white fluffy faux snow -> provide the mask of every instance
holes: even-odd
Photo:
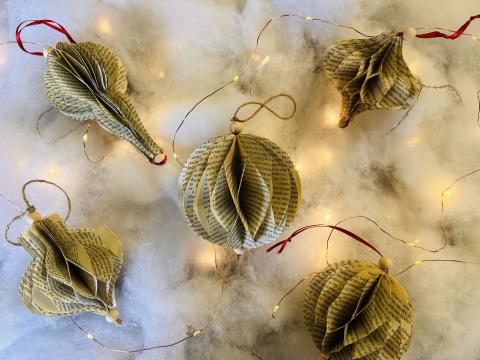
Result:
[[[126,258],[116,294],[124,324],[117,329],[95,315],[80,315],[76,319],[109,345],[132,348],[170,342],[203,325],[215,308],[220,284],[213,273],[210,244],[194,235],[183,220],[176,201],[176,183],[179,171],[171,155],[170,142],[176,126],[194,102],[241,71],[254,49],[257,32],[271,16],[289,12],[321,17],[354,26],[369,34],[420,26],[456,28],[479,9],[473,0],[368,0],[267,0],[81,0],[0,0],[0,39],[13,40],[16,24],[25,19],[51,18],[63,24],[77,40],[99,42],[117,51],[128,69],[132,97],[145,124],[171,157],[168,166],[153,167],[127,143],[105,135],[96,127],[91,130],[91,153],[100,154],[107,145],[112,151],[100,165],[89,164],[82,154],[81,129],[62,140],[52,141],[77,123],[52,110],[41,122],[43,140],[35,131],[36,117],[50,106],[43,94],[44,58],[25,55],[14,45],[0,47],[0,135],[0,192],[19,202],[20,185],[32,178],[47,178],[64,186],[73,199],[72,226],[108,226],[123,240]],[[347,129],[338,129],[331,121],[340,108],[341,98],[320,69],[326,48],[337,40],[358,37],[351,30],[289,18],[275,21],[264,35],[258,53],[271,59],[256,77],[255,87],[259,100],[284,91],[296,97],[300,109],[292,121],[281,121],[264,112],[246,125],[246,131],[270,138],[289,152],[299,167],[303,185],[303,205],[291,230],[306,224],[337,220],[354,215],[369,215],[398,236],[431,247],[438,247],[442,240],[439,225],[439,193],[453,179],[480,166],[480,130],[476,125],[476,88],[480,88],[479,43],[466,36],[456,40],[413,40],[404,44],[405,57],[414,72],[428,85],[453,84],[464,98],[461,105],[449,91],[424,89],[419,101],[404,124],[392,134],[383,136],[403,114],[383,111],[363,113]],[[109,352],[88,341],[67,319],[34,317],[23,305],[18,295],[19,281],[31,257],[22,249],[0,244],[0,359],[251,359],[250,344],[266,359],[315,359],[318,352],[302,324],[302,287],[280,308],[280,316],[259,336],[259,332],[279,297],[301,277],[324,267],[325,230],[312,230],[294,241],[282,255],[268,254],[261,248],[242,257],[238,262],[228,250],[220,250],[220,264],[226,275],[225,299],[220,315],[209,331],[177,347],[130,355]],[[479,267],[454,264],[424,264],[399,278],[410,294],[416,315],[412,344],[404,359],[480,359],[480,312]],[[446,204],[450,244],[440,257],[476,260],[480,257],[479,177],[472,177],[454,189]],[[180,132],[177,151],[183,159],[204,140],[228,131],[229,120],[236,107],[250,98],[247,89],[238,83],[200,105]],[[428,254],[398,244],[359,219],[346,225],[389,254],[399,269]],[[354,258],[376,260],[372,253],[340,235],[335,235],[330,254],[332,260]],[[31,189],[32,198],[42,213],[65,211],[64,199],[56,191],[39,187]],[[61,35],[40,27],[25,31],[24,39],[53,44]],[[4,202],[0,206],[0,223],[5,224],[16,212]],[[470,31],[479,34],[479,25],[474,23]]]

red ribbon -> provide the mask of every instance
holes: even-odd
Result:
[[[152,159],[151,157],[150,161],[152,164],[162,166],[160,165],[164,165],[167,161],[167,156],[168,155],[164,154],[163,153],[164,157],[161,161],[156,162],[153,157]]]
[[[472,21],[476,19],[480,19],[480,14],[477,15],[473,16],[472,16],[456,31],[450,34],[450,35],[437,31],[429,32],[430,33],[418,34],[415,36],[418,38],[441,38],[454,40],[463,35],[465,31],[469,26],[472,22]],[[403,36],[403,32],[400,32],[396,35],[400,36]]]
[[[17,26],[16,31],[16,41],[21,50],[32,55],[43,56],[43,52],[34,51],[34,52],[29,51],[24,47],[23,42],[21,36],[21,32],[27,27],[39,25],[45,25],[65,35],[71,43],[76,44],[76,42],[64,27],[56,22],[52,20],[46,19],[39,20],[27,20],[22,22]]]
[[[314,224],[315,225],[310,225],[300,228],[294,232],[286,239],[275,244],[267,249],[267,252],[269,252],[276,248],[280,246],[280,248],[277,253],[279,254],[283,252],[287,245],[287,244],[291,242],[292,238],[305,231],[312,228],[321,227],[330,228],[336,230],[345,234],[358,241],[371,249],[377,253],[381,257],[383,257],[382,253],[378,250],[370,243],[354,233],[348,230],[334,225]]]

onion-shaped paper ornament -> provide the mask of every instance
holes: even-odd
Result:
[[[297,172],[287,153],[270,140],[253,135],[240,133],[219,136],[204,143],[190,155],[181,173],[179,180],[179,203],[186,220],[196,233],[212,243],[239,249],[243,248],[250,249],[265,245],[277,239],[289,225],[295,217],[301,199],[301,186]]]
[[[108,316],[106,320],[119,322],[118,313],[115,309],[115,298],[114,287],[123,262],[122,246],[120,241],[111,230],[89,228],[73,230],[68,227],[58,214],[53,214],[43,218],[36,212],[29,213],[34,222],[18,239],[18,243],[22,246],[32,255],[33,259],[21,280],[20,291],[21,298],[25,304],[34,314],[48,316],[63,316],[81,312],[90,312]],[[111,319],[112,314],[116,315]]]
[[[422,84],[411,72],[404,60],[402,51],[403,35],[393,32],[386,32],[377,36],[361,39],[355,39],[339,41],[327,51],[324,63],[325,70],[328,77],[342,95],[342,108],[339,123],[340,128],[346,127],[355,115],[365,111],[382,109],[393,110],[409,109],[420,95]]]
[[[128,85],[125,67],[117,55],[102,45],[89,42],[71,44],[63,42],[58,42],[55,48],[48,47],[44,52],[47,59],[47,63],[44,77],[45,93],[52,105],[64,114],[80,121],[94,120],[107,131],[116,136],[128,140],[154,164],[163,164],[166,159],[162,149],[156,143],[149,134],[142,123],[134,106],[126,94]]]
[[[399,282],[384,270],[369,262],[350,260],[334,264],[314,277],[310,283],[305,295],[304,306],[304,317],[306,326],[317,346],[323,355],[333,360],[348,359],[379,359],[398,360],[406,351],[410,342],[413,318],[413,311],[407,293]]]

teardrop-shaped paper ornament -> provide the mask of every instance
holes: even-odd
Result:
[[[346,260],[332,265],[314,277],[310,283],[305,295],[304,304],[304,317],[306,326],[321,353],[332,360],[357,359],[374,359],[397,360],[407,351],[410,341],[413,318],[413,311],[407,293],[399,282],[392,276],[372,263],[362,261]]]
[[[58,214],[52,214],[35,222],[18,239],[18,243],[22,246],[32,255],[33,259],[27,268],[20,285],[20,294],[24,303],[34,314],[48,316],[63,316],[81,312],[90,312],[105,315],[115,307],[115,299],[114,286],[123,262],[122,246],[120,241],[111,230],[90,228],[73,230],[68,227]]]
[[[408,109],[417,100],[422,88],[421,82],[411,72],[404,60],[402,50],[403,36],[394,32],[386,32],[377,36],[361,39],[355,39],[339,41],[327,51],[324,62],[324,66],[328,77],[342,95],[342,108],[339,123],[339,127],[346,127],[354,116],[364,111],[381,109],[394,110]]]
[[[52,105],[66,115],[80,121],[95,120],[99,125],[112,134],[127,140],[146,156],[152,163],[163,164],[165,160],[162,149],[156,143],[149,134],[142,123],[134,106],[126,94],[128,84],[124,65],[116,54],[101,45],[88,42],[72,44],[60,42],[53,48],[47,48],[45,52],[47,59],[47,65],[44,77],[45,92]]]
[[[250,249],[269,244],[280,236],[294,219],[299,206],[301,195],[301,186],[297,172],[287,153],[270,140],[253,135],[240,133],[220,136],[205,142],[189,156],[179,178],[179,203],[186,220],[196,233],[212,243],[239,249],[243,248]]]

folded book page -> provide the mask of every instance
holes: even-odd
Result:
[[[114,233],[106,229],[87,229],[70,230],[58,214],[53,214],[36,222],[19,237],[18,241],[34,258],[27,268],[20,285],[20,294],[27,307],[35,314],[49,316],[62,316],[80,312],[92,312],[102,314],[115,306],[114,285],[122,266],[123,256],[121,243]]]
[[[163,152],[146,130],[140,119],[134,106],[126,95],[128,85],[125,68],[118,56],[108,49],[98,44],[88,42],[75,44],[60,42],[55,48],[50,50],[47,57],[47,66],[44,77],[45,94],[52,104],[56,108],[66,115],[80,121],[95,120],[107,131],[116,136],[126,139],[151,160]]]
[[[342,108],[339,123],[339,127],[346,127],[354,116],[364,111],[381,109],[396,110],[407,109],[411,107],[413,102],[418,99],[421,89],[421,81],[414,76],[403,59],[402,47],[403,39],[394,32],[386,32],[376,36],[364,39],[355,39],[340,41],[330,48],[325,56],[324,65],[327,76],[342,95]]]
[[[269,140],[252,135],[243,134],[237,135],[230,134],[211,139],[194,151],[187,160],[179,179],[179,203],[187,221],[196,233],[212,243],[237,248],[254,248],[265,245],[277,239],[285,230],[294,218],[299,207],[301,195],[301,187],[298,175],[287,153]]]
[[[304,307],[304,317],[306,326],[317,346],[324,355],[333,360],[348,359],[372,359],[399,360],[408,348],[412,331],[413,311],[406,292],[396,279],[373,264],[366,262],[348,260],[333,265],[317,275],[311,282],[305,294]]]

